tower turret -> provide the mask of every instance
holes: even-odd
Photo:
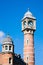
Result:
[[[12,39],[8,34],[7,36],[3,41],[2,48],[2,52],[12,52],[13,54],[14,50],[14,47]]]
[[[2,61],[3,65],[13,65],[13,57],[14,51],[14,47],[12,39],[8,34],[7,37],[3,40],[2,49],[2,53],[3,55],[2,56],[3,60]]]
[[[24,17],[22,19],[22,32],[24,32],[24,61],[29,65],[34,65],[34,61],[35,63],[34,58],[34,32],[36,29],[36,19],[29,10],[24,14]]]

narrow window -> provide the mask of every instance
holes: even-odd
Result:
[[[4,46],[3,47],[4,49]]]
[[[27,60],[28,62],[28,58],[27,56]]]
[[[5,46],[5,50],[8,50],[8,46]]]
[[[28,56],[27,58],[27,64],[28,62]]]
[[[27,55],[26,60],[27,64],[29,60],[29,55]]]
[[[27,39],[27,43],[28,45],[28,41]]]
[[[12,64],[12,58],[9,58],[9,64]]]
[[[11,50],[11,46],[9,46],[9,50]]]

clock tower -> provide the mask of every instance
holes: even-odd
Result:
[[[36,19],[29,10],[24,14],[24,17],[22,19],[22,32],[24,32],[24,50],[23,48],[24,54],[24,61],[25,61],[27,65],[35,65],[35,61],[34,52],[34,32],[36,29]]]

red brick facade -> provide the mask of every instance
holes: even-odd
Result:
[[[26,33],[28,34],[24,34],[24,60],[27,64],[28,62],[28,65],[34,65],[34,38],[33,40],[34,36],[33,38],[34,35],[32,34]],[[28,43],[27,41],[28,39]]]
[[[11,53],[0,53],[0,65],[26,65],[26,63],[21,59],[20,55],[15,54]],[[9,58],[12,58],[12,64],[9,63]]]

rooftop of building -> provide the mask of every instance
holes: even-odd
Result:
[[[2,42],[4,44],[13,44],[13,41],[11,37],[9,36],[11,35],[7,35]]]
[[[23,18],[21,19],[24,20],[25,18],[29,18],[36,19],[30,11],[28,7],[28,9],[26,13],[25,13]]]

